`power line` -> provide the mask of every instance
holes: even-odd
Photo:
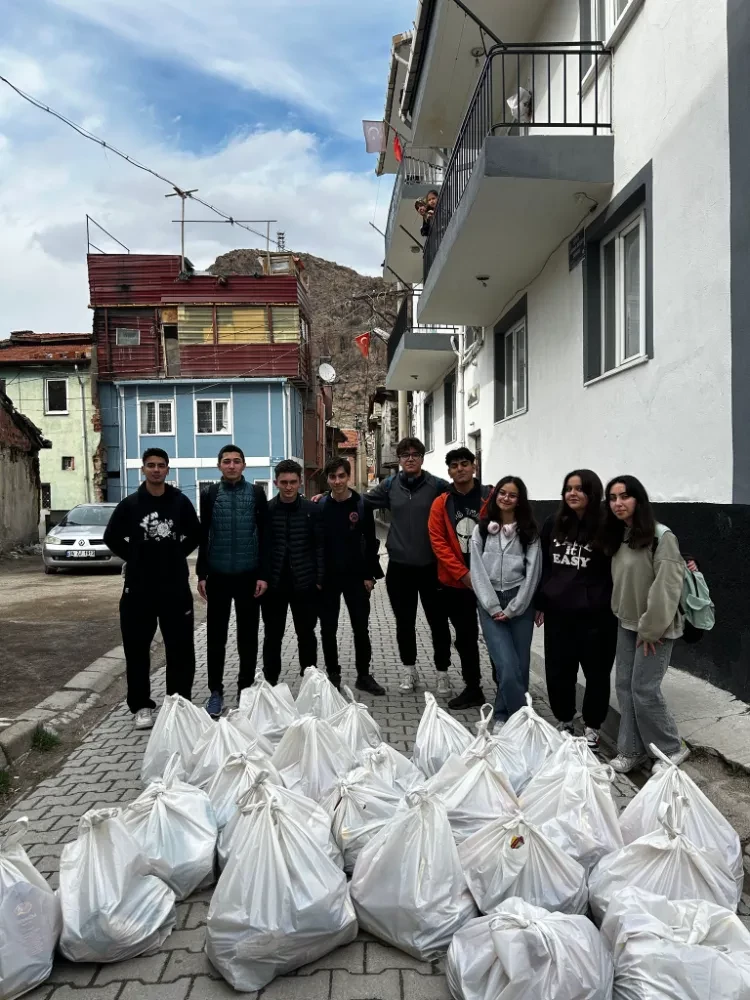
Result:
[[[236,220],[229,214],[224,212],[171,180],[108,142],[95,135],[85,128],[22,90],[1,74],[0,81],[5,84],[23,99],[38,109],[46,112],[72,129],[82,137],[113,153],[131,165],[170,186],[183,200],[187,197],[206,208],[227,222],[246,230],[262,239],[266,239],[265,235]],[[277,240],[269,239],[277,247]]]

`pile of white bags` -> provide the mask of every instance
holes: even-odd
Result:
[[[212,963],[233,988],[246,992],[259,991],[279,975],[293,971],[354,940],[357,934],[357,923],[344,872],[332,863],[293,808],[274,800],[253,810],[244,826],[241,841],[231,856],[214,893],[207,917],[206,953]]]
[[[686,900],[675,902],[638,888],[627,888],[613,897],[601,928],[602,935],[614,954],[615,969],[614,1000],[746,1000],[750,995],[750,933],[733,912],[704,901]]]
[[[280,742],[273,757],[273,762],[287,787],[298,790],[318,802],[334,785],[339,778],[358,764],[353,751],[342,740],[327,721],[316,716],[305,714],[291,725]],[[325,683],[335,690],[326,678]]]
[[[561,746],[563,739],[561,733],[543,719],[533,710],[531,696],[526,694],[527,705],[520,709],[510,718],[501,731],[498,740],[506,752],[505,756],[508,766],[507,775],[517,794],[520,794],[532,778],[539,773],[549,757]]]
[[[229,755],[246,751],[253,742],[224,716],[217,721],[211,723],[210,727],[195,746],[191,759],[191,767],[188,781],[192,784],[205,788]]]
[[[213,808],[218,829],[222,830],[230,821],[237,811],[237,802],[261,773],[266,773],[269,782],[280,785],[284,782],[269,758],[252,746],[248,750],[238,753],[233,753],[228,756],[205,787],[205,789]]]
[[[175,893],[152,872],[151,866],[132,835],[125,826],[118,809],[90,810],[79,821],[77,839],[63,848],[60,863],[60,897],[63,923],[59,949],[67,959],[79,962],[117,962],[157,950],[173,930],[175,922]]]
[[[349,700],[347,705],[328,719],[330,725],[339,734],[346,746],[358,753],[369,748],[374,748],[380,745],[382,741],[382,737],[380,729],[365,705],[356,702],[351,689],[346,686],[342,689]]]
[[[14,1000],[46,980],[51,975],[54,954],[61,928],[60,903],[53,891],[31,862],[22,846],[22,841],[28,829],[28,819],[22,818],[14,822],[0,844],[0,965],[0,996],[6,1000]]]
[[[274,686],[268,683],[259,670],[252,685],[241,692],[239,709],[247,715],[258,731],[262,735],[275,747],[291,724],[299,717],[290,689],[286,683],[280,683]]]
[[[736,911],[741,894],[733,874],[717,854],[707,854],[695,846],[682,831],[679,803],[664,808],[661,817],[662,831],[648,834],[602,859],[590,875],[589,882],[590,905],[596,918],[601,922],[614,895],[629,886],[641,888],[674,901],[686,899],[702,900]]]
[[[435,697],[427,691],[424,696],[426,705],[417,730],[413,752],[413,763],[428,777],[436,774],[452,754],[461,755],[472,741],[471,735],[465,727],[447,712],[439,707]]]
[[[359,766],[350,771],[345,777],[339,780],[322,803],[323,808],[331,818],[331,826],[334,838],[343,855],[345,872],[351,873],[361,849],[374,837],[393,816],[403,796],[365,767]]]
[[[520,772],[526,767],[510,745],[502,742],[500,736],[492,736],[491,731],[494,710],[492,705],[486,704],[480,710],[480,720],[476,726],[477,735],[461,755],[466,760],[480,755],[496,770],[502,772],[508,779],[515,791]],[[515,781],[510,777],[515,775]]]
[[[211,718],[204,710],[199,708],[180,695],[176,694],[165,696],[149,738],[143,758],[141,774],[142,780],[146,783],[161,777],[168,762],[174,753],[179,753],[184,768],[189,765],[194,751],[197,744],[213,725]]]
[[[445,953],[455,932],[477,912],[461,868],[446,809],[438,797],[420,789],[408,795],[409,809],[394,816],[373,839],[362,848],[356,863],[351,883],[351,893],[361,927],[421,961],[432,961]]]
[[[425,782],[425,776],[414,765],[409,759],[387,743],[382,742],[377,747],[363,750],[357,754],[358,759],[361,764],[395,790],[403,795]]]
[[[142,794],[125,808],[121,815],[122,820],[151,864],[153,870],[175,893],[178,900],[184,899],[198,889],[213,884],[216,845],[218,834],[217,824],[211,802],[206,792],[180,780],[177,776],[181,769],[179,755],[175,753],[166,767],[163,778],[152,782]]]
[[[306,669],[304,675],[296,701],[296,708],[300,715],[311,714],[323,719],[328,719],[347,706],[347,701],[332,684],[325,673],[312,665]]]
[[[495,913],[471,921],[456,934],[449,948],[446,973],[451,993],[456,1000],[611,1000],[613,973],[612,959],[598,931],[586,917],[549,912],[516,898],[506,900]]]
[[[490,821],[518,810],[518,800],[508,780],[503,773],[492,768],[485,757],[475,754],[471,758],[451,756],[437,774],[427,781],[425,787],[429,792],[438,796],[446,807],[450,824],[457,844],[481,829]]]
[[[258,731],[250,716],[247,712],[240,709],[235,709],[228,712],[225,717],[228,722],[244,736],[247,741],[248,745],[257,745],[258,749],[270,757],[274,751],[274,744],[266,737]]]
[[[510,898],[518,897],[529,903],[549,910],[572,914],[585,914],[588,908],[588,890],[584,868],[555,845],[537,828],[520,813],[492,821],[459,845],[459,858],[468,884],[481,913],[490,913]]]
[[[673,806],[682,810],[682,832],[700,850],[710,853],[717,852],[734,876],[741,893],[743,885],[744,873],[741,842],[737,832],[688,775],[675,766],[653,743],[650,748],[652,755],[663,762],[666,767],[652,776],[620,815],[619,821],[624,843],[628,844],[649,833],[661,831],[662,827],[659,816],[665,807]]]
[[[616,809],[611,792],[611,783],[614,776],[611,768],[599,763],[589,750],[585,740],[568,737],[527,786],[521,797],[521,807],[526,818],[567,854],[575,859],[588,870],[606,855],[618,850],[623,844]]]

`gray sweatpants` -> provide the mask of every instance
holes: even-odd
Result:
[[[662,681],[669,665],[673,646],[673,640],[663,640],[663,645],[656,645],[656,654],[644,656],[644,646],[637,646],[637,633],[618,626],[615,668],[616,674],[615,685],[621,716],[617,747],[621,754],[631,757],[649,753],[648,748],[652,742],[667,756],[680,751],[681,744],[676,723],[667,706],[661,690]]]

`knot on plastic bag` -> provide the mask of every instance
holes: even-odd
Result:
[[[21,843],[28,831],[29,821],[28,817],[23,816],[17,819],[10,827],[6,835],[0,843],[0,854],[4,850],[8,849]]]
[[[410,808],[423,805],[431,799],[431,794],[429,790],[423,787],[420,787],[412,790],[404,796],[404,800]]]
[[[526,917],[516,914],[505,912],[501,912],[496,915],[490,923],[489,927],[490,931],[500,930],[511,927],[515,927],[521,929],[525,929],[533,926],[533,921]]]
[[[682,835],[682,822],[683,800],[679,799],[674,799],[669,802],[664,802],[659,806],[657,817],[670,841],[674,841]]]
[[[101,825],[111,819],[120,815],[120,809],[116,808],[106,808],[104,809],[96,809],[90,810],[82,816],[79,822],[78,829],[79,834],[83,833],[89,830]]]
[[[494,712],[494,707],[490,704],[485,704],[480,709],[480,719],[476,726],[477,735],[481,736],[487,734],[493,718]]]

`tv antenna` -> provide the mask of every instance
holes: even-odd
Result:
[[[324,361],[318,368],[318,375],[322,381],[328,384],[332,384],[336,378],[336,372],[332,365]]]
[[[257,220],[235,219],[231,217],[227,219],[211,219],[189,220],[184,218],[184,209],[185,199],[198,189],[191,191],[179,192],[177,191],[164,197],[171,197],[177,195],[182,197],[182,207],[181,218],[171,222],[181,224],[182,268],[184,272],[184,224],[227,224],[231,225],[238,224],[266,224],[266,256],[269,274],[270,272],[270,246],[272,241],[270,233],[271,225],[279,220]]]

